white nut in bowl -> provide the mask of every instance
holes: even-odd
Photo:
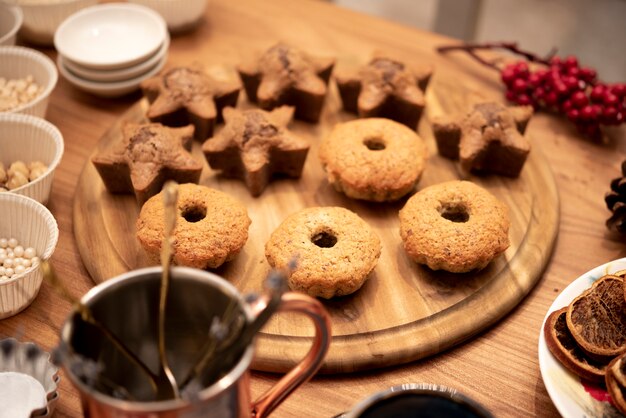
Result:
[[[43,278],[39,265],[38,259],[46,260],[50,258],[54,251],[58,240],[59,230],[55,219],[46,207],[32,199],[12,193],[0,193],[0,238],[7,239],[7,248],[15,248],[19,245],[26,247],[32,247],[38,256],[22,273],[16,274],[14,269],[12,277],[0,281],[0,319],[15,315],[31,304],[38,294]],[[16,265],[15,258],[8,265]],[[3,264],[6,271],[7,265]],[[12,247],[11,244],[17,244]]]
[[[34,49],[18,46],[0,46],[0,113],[22,113],[45,117],[50,95],[58,80],[58,75],[55,64],[44,54]]]
[[[208,4],[208,0],[129,0],[129,2],[143,5],[149,7],[159,13],[165,19],[168,28],[170,32],[175,33],[182,32],[193,28],[198,24],[205,12]]]
[[[15,165],[17,176],[24,176],[22,170],[26,170],[25,178],[21,179],[25,183],[16,188],[4,186],[12,193],[24,195],[34,199],[44,204],[48,202],[55,171],[61,160],[64,150],[64,143],[62,133],[48,121],[33,116],[20,114],[0,114],[0,162],[6,168]],[[32,170],[25,166],[41,161],[46,167],[45,171],[39,164],[35,164]],[[4,172],[7,179],[16,180],[8,175],[13,171],[9,168]],[[29,177],[34,174],[39,176],[30,180]],[[7,193],[0,191],[0,195]],[[0,166],[0,176],[2,171]]]

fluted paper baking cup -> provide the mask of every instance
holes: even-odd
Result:
[[[30,198],[20,195],[9,193],[0,193],[0,238],[15,238],[24,247],[33,247],[36,251],[38,257],[43,260],[49,259],[54,252],[58,239],[59,232],[56,220],[48,209],[40,203]],[[0,281],[0,319],[15,315],[28,306],[37,296],[43,277],[39,267],[29,267],[24,273],[16,275],[5,281]]]
[[[36,161],[40,161],[48,167],[44,175],[24,185],[10,191],[10,192],[30,197],[44,204],[48,202],[55,170],[59,164],[64,151],[64,143],[62,134],[54,125],[38,117],[21,114],[0,114],[0,160],[8,170],[10,164],[17,161],[22,161],[26,164]]]
[[[38,85],[43,87],[43,92],[33,100],[10,110],[4,113],[23,113],[38,116],[44,118],[46,113],[50,95],[56,85],[58,78],[58,73],[55,65],[52,60],[42,53],[33,49],[19,46],[0,46],[0,77],[7,79],[22,79],[32,74],[34,80]]]

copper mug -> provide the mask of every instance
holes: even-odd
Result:
[[[255,401],[251,402],[249,371],[255,348],[251,343],[233,367],[225,371],[222,377],[195,393],[192,400],[176,399],[157,401],[142,401],[143,396],[154,390],[144,375],[103,336],[101,331],[86,323],[76,314],[66,321],[60,334],[68,352],[79,354],[65,356],[71,359],[91,359],[83,361],[62,361],[69,378],[79,391],[85,418],[130,418],[253,417],[258,418],[267,416],[300,385],[308,380],[320,367],[330,344],[330,320],[321,303],[303,294],[288,292],[282,295],[279,310],[303,313],[312,319],[315,329],[312,347],[305,357],[273,387]],[[167,357],[175,377],[179,383],[195,363],[206,340],[211,321],[226,310],[234,308],[250,322],[264,307],[263,298],[249,303],[229,282],[210,272],[182,267],[173,267],[167,306],[165,329]],[[81,300],[91,311],[93,316],[112,333],[155,373],[159,366],[157,321],[161,267],[153,267],[128,272],[94,287]],[[134,394],[133,400],[116,398],[116,392],[108,393],[98,388],[110,381]],[[100,369],[96,378],[85,371],[94,368]]]

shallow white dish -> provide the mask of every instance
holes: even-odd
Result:
[[[99,82],[87,80],[79,77],[75,75],[64,66],[61,60],[57,56],[57,65],[62,76],[69,82],[76,87],[82,90],[101,97],[118,97],[132,92],[138,89],[142,81],[157,74],[163,67],[167,59],[167,54],[157,64],[157,65],[147,72],[137,77],[128,80],[115,82]]]
[[[18,31],[22,25],[23,21],[23,12],[19,7],[13,6],[0,2],[0,46],[10,46],[15,44],[16,36]]]
[[[166,23],[158,13],[144,6],[134,4],[118,3],[107,3],[86,8],[70,16],[60,25],[55,34],[54,43],[57,51],[67,59],[85,67],[102,70],[107,69],[117,69],[131,66],[141,62],[156,52],[163,43],[167,34]]]
[[[550,352],[545,341],[543,328],[546,320],[550,313],[568,305],[575,298],[592,285],[596,280],[605,275],[626,269],[626,258],[622,258],[597,267],[582,275],[563,290],[553,303],[545,317],[540,331],[538,352],[541,375],[549,395],[560,414],[565,418],[600,417],[607,418],[623,416],[609,402],[597,400],[591,396],[581,382],[580,378],[572,373],[564,367],[560,363]],[[587,385],[587,389],[592,387]]]
[[[148,72],[160,63],[166,55],[170,44],[170,39],[168,35],[158,51],[144,61],[130,67],[114,70],[97,70],[83,67],[71,61],[66,59],[60,54],[58,58],[59,65],[73,73],[79,77],[90,81],[103,82],[125,81],[139,76]]]

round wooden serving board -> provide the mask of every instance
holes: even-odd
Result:
[[[519,178],[513,179],[496,176],[465,176],[458,171],[458,163],[440,157],[437,153],[429,121],[434,115],[464,112],[481,97],[473,93],[459,92],[456,82],[447,83],[435,76],[427,94],[428,109],[420,122],[418,131],[427,144],[430,156],[418,189],[451,179],[468,178],[486,188],[509,206],[511,219],[510,248],[481,272],[458,274],[432,271],[411,261],[404,252],[399,234],[398,211],[407,200],[386,204],[377,204],[349,199],[329,186],[318,159],[317,143],[335,124],[355,117],[341,111],[337,92],[333,86],[327,100],[322,120],[319,124],[292,123],[291,130],[309,139],[312,144],[301,179],[275,179],[259,198],[252,198],[241,181],[223,178],[205,165],[200,184],[219,189],[240,199],[247,207],[252,222],[248,241],[236,259],[216,271],[244,292],[259,291],[270,268],[264,256],[264,245],[270,234],[287,215],[305,207],[320,206],[342,206],[355,212],[368,222],[380,236],[383,246],[379,263],[361,290],[350,296],[323,302],[332,317],[332,344],[321,371],[325,373],[349,372],[404,363],[435,354],[467,339],[494,323],[519,303],[539,279],[549,259],[556,238],[559,221],[559,200],[553,175],[537,144],[541,138],[531,138],[533,148]],[[109,195],[92,163],[88,161],[83,170],[76,192],[74,206],[74,231],[83,262],[97,284],[124,272],[149,264],[135,237],[135,222],[139,211],[133,195]],[[253,366],[256,370],[282,372],[291,368],[308,351],[311,341],[312,327],[307,318],[292,314],[282,314],[276,316],[263,330],[258,340],[256,358]],[[120,128],[123,121],[142,121],[148,104],[141,100],[101,138],[95,154],[120,139]],[[195,143],[193,153],[200,160],[204,161],[199,142]],[[250,106],[240,98],[240,106]]]

